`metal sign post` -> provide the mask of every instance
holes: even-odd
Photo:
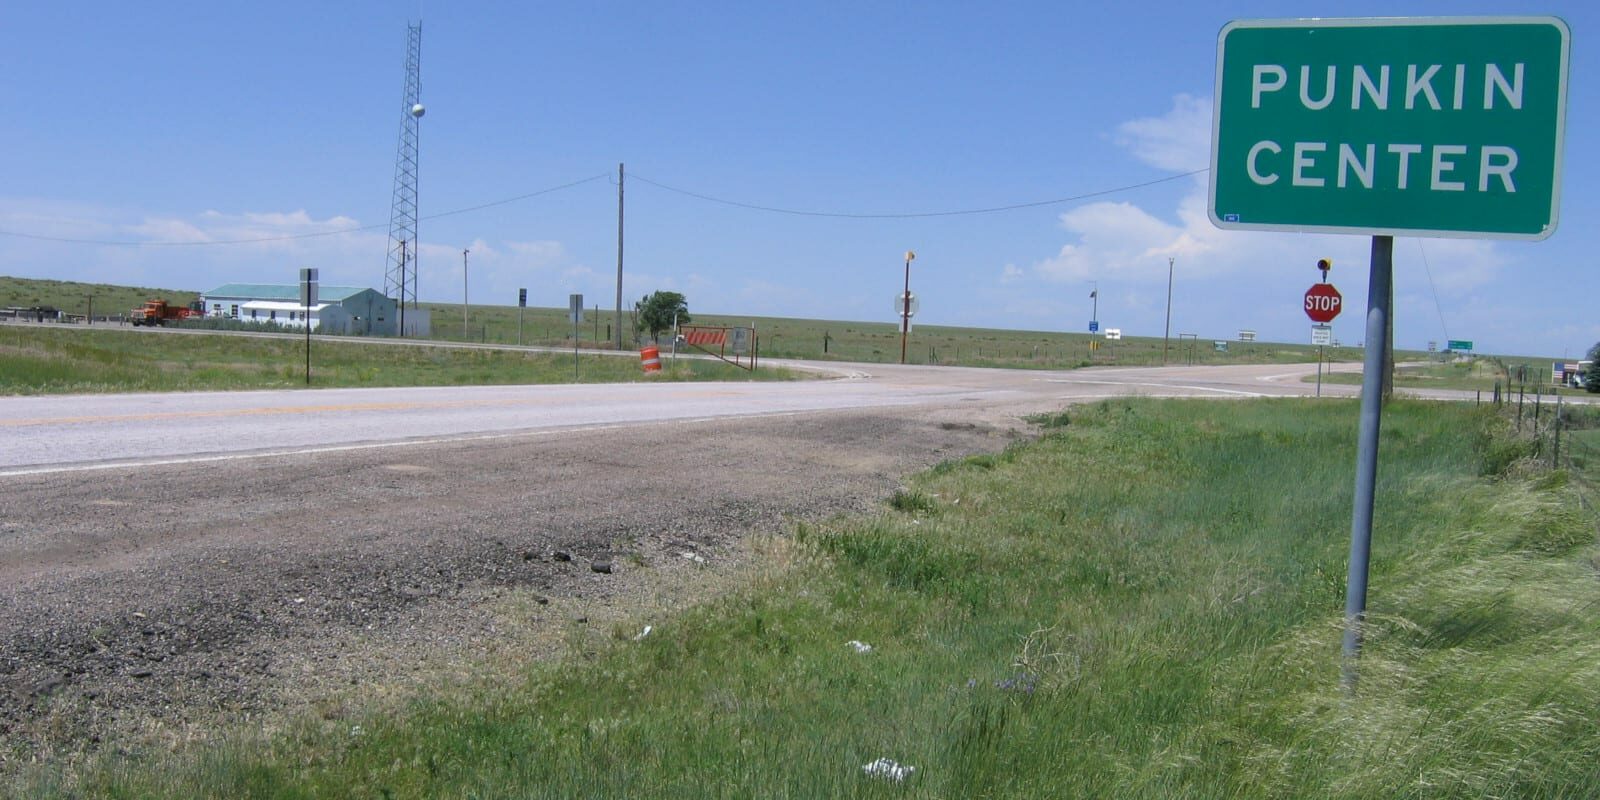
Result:
[[[579,330],[578,326],[583,320],[583,294],[570,294],[569,299],[569,314],[573,328],[574,354],[574,381],[579,382]]]
[[[306,331],[305,342],[305,381],[308,386],[311,382],[311,309],[318,301],[318,280],[319,270],[315,268],[301,268],[300,273],[300,286],[301,302],[305,309],[304,322]]]
[[[1357,678],[1356,668],[1362,642],[1362,625],[1365,617],[1369,561],[1380,431],[1383,374],[1387,371],[1387,349],[1384,345],[1391,308],[1393,236],[1372,237],[1364,365],[1358,436],[1355,490],[1347,584],[1347,597],[1341,668],[1341,683],[1348,689],[1353,689]]]
[[[1324,356],[1323,347],[1319,344],[1317,355],[1317,368],[1316,397],[1320,399],[1322,385],[1323,363]]]
[[[1312,343],[1317,346],[1317,380],[1316,397],[1320,398],[1321,394],[1323,367],[1325,356],[1324,347],[1332,344],[1332,329],[1330,325],[1320,323],[1312,325]]]
[[[526,306],[527,292],[526,288],[519,288],[518,313],[518,345],[523,346],[523,313]]]

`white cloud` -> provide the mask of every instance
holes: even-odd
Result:
[[[1582,324],[1570,323],[1568,324],[1548,327],[1538,333],[1539,338],[1549,341],[1571,343],[1564,356],[1576,359],[1586,355],[1587,348],[1600,342],[1600,324]],[[1555,355],[1554,352],[1546,355]]]
[[[537,241],[508,241],[504,243],[508,251],[516,255],[528,266],[535,269],[547,267],[560,263],[567,255],[565,248],[560,242],[547,240]]]
[[[1257,327],[1265,337],[1295,341],[1304,337],[1305,316],[1296,304],[1305,287],[1316,280],[1315,260],[1331,256],[1336,264],[1332,277],[1346,296],[1347,310],[1339,322],[1345,339],[1359,339],[1360,309],[1364,304],[1371,239],[1362,236],[1220,230],[1211,223],[1207,211],[1207,182],[1199,175],[1171,209],[1160,209],[1123,201],[1100,201],[1072,208],[1058,217],[1069,238],[1054,255],[1033,263],[1027,272],[1048,283],[1100,286],[1099,317],[1145,335],[1163,330],[1169,258],[1174,259],[1173,329],[1199,330],[1208,335],[1225,335],[1237,327]],[[1498,282],[1511,261],[1496,244],[1480,239],[1397,239],[1395,248],[1397,319],[1421,337],[1438,338],[1441,310],[1452,332],[1480,316],[1470,298]],[[1211,109],[1209,100],[1179,94],[1165,115],[1132,120],[1117,127],[1115,141],[1143,163],[1165,170],[1186,171],[1208,163]],[[1486,330],[1497,322],[1486,318],[1475,323]],[[1002,284],[1015,275],[1008,269],[1002,273]],[[1020,312],[1031,304],[1018,302]]]
[[[568,294],[585,294],[585,304],[592,307],[596,301],[608,306],[607,298],[614,300],[614,274],[596,270],[576,259],[562,241],[548,240],[488,242],[480,237],[465,247],[469,251],[466,261],[471,302],[508,305],[515,304],[519,289],[528,289],[528,305],[539,307],[566,307]],[[450,245],[425,245],[421,296],[443,298],[460,295],[462,290],[463,248]],[[429,263],[437,265],[432,271],[426,267]]]
[[[1033,264],[1033,271],[1045,279],[1061,282],[1081,282],[1115,276],[1137,275],[1153,268],[1156,251],[1168,246],[1178,237],[1180,231],[1130,203],[1098,202],[1077,208],[1060,215],[1061,226],[1076,236],[1077,242],[1064,245],[1055,257]]]
[[[1468,239],[1408,239],[1395,241],[1395,260],[1415,260],[1423,269],[1423,281],[1431,274],[1433,288],[1445,297],[1461,297],[1485,286],[1499,278],[1508,260],[1488,242]]]
[[[1012,284],[1020,280],[1026,275],[1025,271],[1013,264],[1008,263],[1004,266],[999,280],[1002,285]]]
[[[1007,298],[1000,307],[1003,314],[1027,317],[1048,318],[1059,318],[1066,315],[1067,309],[1066,304],[1046,296],[1032,295],[1024,295]],[[983,325],[982,321],[975,320],[972,324]]]
[[[184,220],[168,219],[148,219],[143,222],[128,228],[129,233],[140,239],[156,242],[194,243],[212,241],[211,237],[197,226]]]
[[[388,233],[386,225],[365,226],[357,217],[338,214],[318,219],[305,210],[224,212],[209,209],[190,215],[133,215],[110,208],[31,199],[0,197],[0,230],[81,241],[59,242],[16,236],[0,236],[0,259],[13,274],[202,291],[227,282],[292,283],[300,266],[319,267],[323,284],[368,286],[384,291],[389,264]],[[416,256],[420,298],[445,301],[460,298],[463,287],[463,249],[470,250],[467,265],[472,302],[515,303],[517,288],[530,288],[530,305],[564,305],[568,292],[587,292],[596,297],[612,297],[615,277],[594,271],[574,258],[562,242],[551,240],[490,242],[479,238],[466,245],[425,241]],[[82,241],[120,243],[94,245]]]
[[[1175,172],[1186,172],[1204,168],[1209,164],[1212,109],[1210,100],[1180,93],[1173,98],[1173,107],[1163,116],[1130,120],[1118,126],[1114,141],[1151,166]]]
[[[0,224],[7,231],[41,237],[52,237],[65,239],[110,240],[118,236],[121,227],[115,222],[118,215],[104,207],[35,198],[0,197]],[[11,242],[23,241],[25,237],[7,237]]]

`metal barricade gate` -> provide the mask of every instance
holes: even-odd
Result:
[[[732,365],[748,370],[753,370],[757,364],[759,352],[759,341],[754,327],[698,326],[684,325],[680,330],[685,344]]]

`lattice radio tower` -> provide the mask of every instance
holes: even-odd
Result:
[[[408,303],[414,309],[417,303],[418,247],[418,167],[420,120],[425,110],[420,101],[420,68],[421,20],[414,24],[408,24],[407,50],[401,124],[399,135],[395,169],[385,290],[385,294],[398,299],[400,335],[405,335],[405,309]]]

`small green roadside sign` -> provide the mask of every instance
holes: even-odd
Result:
[[[1215,225],[1228,229],[1287,230],[1388,235],[1544,239],[1557,224],[1570,40],[1567,24],[1555,17],[1473,17],[1467,18],[1271,20],[1231,22],[1219,32],[1210,180],[1210,214]]]

